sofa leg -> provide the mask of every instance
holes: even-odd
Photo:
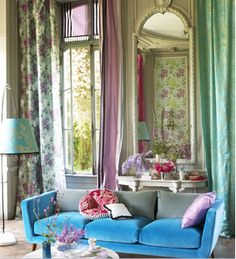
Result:
[[[35,251],[37,247],[37,244],[32,244],[32,251]]]
[[[212,251],[211,256],[211,258],[215,258],[214,251]]]

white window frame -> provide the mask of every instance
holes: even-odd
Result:
[[[75,174],[79,176],[84,175],[97,175],[97,162],[98,164],[97,157],[98,147],[96,146],[97,140],[97,131],[99,131],[100,125],[96,125],[96,119],[95,90],[96,92],[95,85],[95,76],[94,57],[94,53],[98,48],[98,40],[94,39],[95,40],[89,40],[74,42],[70,42],[62,43],[61,56],[61,65],[62,69],[61,78],[61,82],[62,112],[62,120],[63,140],[64,150],[67,150],[67,146],[65,134],[66,131],[70,131],[72,136],[70,150],[70,163],[73,169],[67,168],[66,157],[66,152],[64,152],[65,170],[65,174]],[[70,49],[70,63],[71,61],[71,49],[74,47],[90,47],[90,63],[91,71],[90,75],[91,89],[90,94],[91,92],[91,121],[92,123],[91,127],[92,135],[91,133],[92,149],[92,173],[84,174],[74,171],[74,159],[73,138],[74,135],[73,130],[73,96],[72,77],[71,73],[70,79],[70,83],[69,87],[65,88],[64,85],[64,79],[63,54],[66,50]],[[66,91],[70,91],[71,107],[71,115],[70,113],[71,118],[70,127],[65,129],[64,121],[65,123],[64,112],[64,95]],[[72,70],[69,71],[72,73]]]

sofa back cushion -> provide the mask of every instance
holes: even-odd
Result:
[[[57,201],[59,205],[60,209],[60,211],[64,212],[73,211],[79,211],[79,203],[80,199],[88,192],[86,190],[74,189],[63,189],[65,190],[60,190],[57,195]]]
[[[185,212],[192,203],[194,199],[198,196],[199,196],[199,193],[175,193],[159,190],[157,196],[158,194],[158,205],[156,217],[157,219],[166,218],[183,218],[183,216]]]
[[[114,192],[117,196],[120,203],[124,203],[127,208],[132,215],[135,216],[141,216],[146,217],[152,220],[155,218],[156,207],[157,195],[157,191],[142,191],[138,192],[124,191],[114,191]]]

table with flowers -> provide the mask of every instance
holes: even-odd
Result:
[[[131,191],[139,191],[152,188],[161,189],[168,189],[175,193],[185,191],[183,190],[198,192],[203,192],[206,190],[207,186],[207,179],[199,180],[170,180],[152,179],[150,180],[139,178],[132,176],[117,176],[118,184],[123,186],[127,186],[133,190]]]
[[[92,250],[89,249],[88,245],[80,244],[78,246],[73,249],[69,249],[64,251],[59,251],[54,245],[52,248],[52,253],[51,258],[78,258],[100,258],[107,259],[105,258],[115,259],[119,259],[119,255],[115,252],[110,249],[105,248],[97,246]],[[37,250],[29,253],[25,256],[23,257],[24,259],[29,258],[42,258],[42,248]]]
[[[189,173],[186,172],[181,168],[177,171],[177,166],[175,162],[165,159],[159,157],[157,154],[155,158],[150,158],[146,155],[150,152],[143,154],[137,153],[128,157],[122,165],[122,176],[117,177],[118,184],[121,186],[128,186],[133,192],[137,191],[149,189],[168,189],[175,193],[184,191],[191,192],[205,192],[207,189],[207,183],[208,181],[205,173],[202,174],[203,171],[198,173],[199,170],[192,170],[198,174],[190,178]],[[187,177],[184,175],[187,173]]]

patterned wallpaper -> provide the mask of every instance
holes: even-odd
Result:
[[[187,80],[188,68],[188,61],[187,56],[179,56],[177,57],[156,57],[155,60],[154,78],[155,82],[155,113],[157,134],[158,138],[164,137],[165,141],[175,144],[184,144],[184,135],[186,138],[186,132],[188,129],[188,123],[189,119],[188,112],[188,84]],[[163,121],[162,133],[161,130],[161,125]]]

